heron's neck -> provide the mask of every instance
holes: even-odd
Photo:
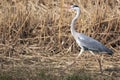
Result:
[[[80,9],[75,10],[77,11],[76,16],[72,19],[71,26],[71,32],[73,36],[76,31],[74,27],[75,22],[79,16],[80,14]]]

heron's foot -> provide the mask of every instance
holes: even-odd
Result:
[[[70,63],[69,62],[66,68],[65,67],[64,71],[70,68],[71,66],[72,68],[72,64],[73,65],[77,62],[75,61],[74,61]]]
[[[75,60],[79,59],[79,56],[77,56]]]
[[[69,63],[68,64],[66,68],[63,70],[66,70],[70,68],[71,66],[72,68],[72,64],[73,65],[78,61],[76,60],[80,57],[78,55],[73,62]]]
[[[68,66],[71,66],[77,62],[75,61],[68,63]]]
[[[101,76],[103,74],[103,70],[99,72],[101,72]]]

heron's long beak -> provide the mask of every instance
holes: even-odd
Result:
[[[70,12],[74,12],[75,11],[71,9],[71,5],[64,5],[64,7],[62,7]]]
[[[70,7],[71,6],[65,5],[61,8],[70,9]]]

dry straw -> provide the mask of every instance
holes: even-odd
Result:
[[[81,15],[77,22],[75,26],[77,31],[79,32],[83,32],[83,33],[96,39],[115,51],[118,52],[120,49],[119,44],[120,46],[120,16],[120,12],[119,8],[120,2],[117,0],[110,0],[112,1],[106,0],[107,1],[101,0],[102,1],[96,0],[67,0],[56,1],[52,0],[53,1],[47,0],[29,0],[23,1],[25,0],[17,1],[19,0],[15,0],[11,1],[2,1],[0,5],[0,32],[1,30],[0,37],[0,46],[1,54],[11,56],[17,54],[28,54],[32,53],[32,54],[45,52],[47,53],[51,53],[55,54],[61,52],[67,52],[70,48],[70,52],[71,50],[74,52],[78,52],[77,45],[75,44],[70,32],[70,27],[69,25],[74,15],[74,14],[67,11],[62,8],[65,4],[76,4],[80,6],[81,8]]]
[[[109,70],[104,72],[108,74],[108,75],[115,76],[115,78],[120,76],[119,72],[120,62],[120,53],[119,55],[120,49],[120,0],[2,0],[0,3],[0,71],[6,71],[11,69],[13,71],[11,72],[16,72],[15,75],[11,73],[9,74],[14,78],[12,79],[23,79],[24,75],[25,79],[29,79],[27,75],[29,75],[30,79],[35,76],[39,73],[41,69],[46,69],[45,75],[48,74],[53,75],[53,74],[57,76],[61,75],[60,70],[62,70],[69,62],[73,61],[79,52],[80,49],[73,38],[70,31],[70,23],[75,14],[63,8],[64,5],[76,4],[80,6],[81,10],[81,14],[75,25],[75,29],[79,32],[83,33],[96,39],[101,42],[108,47],[112,49],[115,53],[112,57],[108,57],[107,55],[104,56],[103,67]],[[96,70],[98,70],[97,62],[96,62],[91,54],[87,55],[87,51],[85,55],[83,54],[81,59],[78,60],[78,63],[72,67],[73,72],[66,72],[68,73],[72,73],[82,70],[80,69],[87,71],[86,70],[90,71],[95,74],[94,79],[96,76]],[[0,72],[0,77],[4,73]],[[105,80],[109,78],[105,76]],[[26,71],[27,69],[27,73],[23,73]],[[22,75],[16,75],[22,73]],[[101,80],[101,74],[99,79]],[[22,70],[24,72],[21,72],[21,68]],[[18,72],[17,74],[17,70],[18,68]],[[65,76],[63,73],[61,74]],[[23,78],[18,77],[20,76]]]

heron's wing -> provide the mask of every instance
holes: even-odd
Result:
[[[83,34],[81,36],[81,33],[78,37],[78,39],[80,43],[80,44],[82,47],[87,49],[90,50],[98,52],[105,52],[107,48],[101,43],[94,39]]]

